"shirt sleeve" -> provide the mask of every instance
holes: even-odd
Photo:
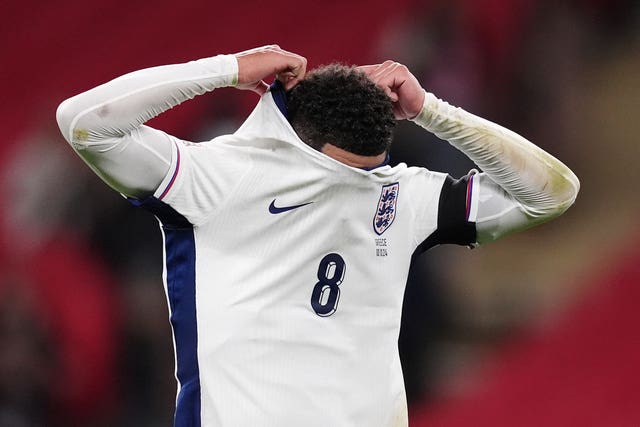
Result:
[[[166,204],[184,217],[193,225],[199,225],[205,222],[215,210],[224,204],[234,192],[245,175],[252,167],[252,159],[248,152],[241,147],[227,142],[233,139],[233,135],[223,135],[210,141],[199,143],[182,142],[174,144],[172,159],[168,172],[153,194],[153,198]]]
[[[477,243],[484,243],[550,220],[560,215],[574,203],[579,189],[579,181],[573,172],[557,159],[521,136],[499,125],[452,106],[427,92],[422,111],[414,120],[418,124],[463,152],[482,169],[483,173],[470,182],[477,184],[475,193],[471,187],[469,206],[472,221],[475,212],[477,226]]]
[[[504,236],[527,229],[548,220],[545,216],[534,217],[527,213],[525,206],[512,195],[496,183],[485,173],[474,176],[474,188],[472,200],[476,207],[476,213],[473,219],[476,225],[477,241],[473,246],[492,241]]]
[[[220,87],[234,85],[237,81],[237,61],[233,55],[221,55],[186,63],[160,66],[132,72],[66,100],[58,108],[56,116],[62,134],[89,167],[111,187],[129,197],[140,198],[150,195],[173,173],[172,169],[177,162],[177,147],[187,143],[163,132],[143,125],[148,120],[187,100]]]

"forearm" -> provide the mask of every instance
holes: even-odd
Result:
[[[118,137],[130,132],[152,118],[185,101],[216,88],[235,84],[237,76],[237,63],[233,55],[223,55],[182,64],[166,65],[140,70],[122,76],[64,101],[57,109],[57,120],[64,137],[77,148],[82,148],[105,138]]]
[[[573,172],[559,160],[519,135],[503,127],[458,108],[454,107],[427,92],[423,109],[414,121],[440,138],[446,140],[464,153],[472,160],[497,184],[520,203],[525,214],[532,222],[538,223],[558,216],[574,203],[579,189],[579,181]]]

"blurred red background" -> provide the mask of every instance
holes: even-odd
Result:
[[[636,331],[640,276],[637,180],[640,176],[636,163],[640,97],[640,9],[633,1],[437,0],[362,1],[283,4],[244,3],[107,1],[92,3],[70,0],[61,2],[5,2],[0,7],[3,24],[0,30],[3,142],[0,146],[2,173],[0,221],[0,426],[65,425],[91,426],[170,425],[173,406],[172,351],[165,301],[162,294],[160,238],[153,218],[135,210],[93,176],[61,138],[55,124],[55,106],[64,99],[124,73],[148,66],[184,61],[274,43],[308,57],[310,67],[333,61],[360,64],[395,59],[408,65],[427,89],[452,103],[514,129],[567,162],[583,181],[579,201],[565,216],[548,225],[473,251],[460,248],[436,248],[414,266],[408,286],[400,348],[403,356],[412,426],[523,425],[640,425],[640,339]],[[237,126],[256,101],[252,94],[225,89],[198,98],[154,120],[153,125],[187,139],[206,139]],[[472,166],[461,156],[412,125],[403,123],[398,129],[392,159],[461,175]]]

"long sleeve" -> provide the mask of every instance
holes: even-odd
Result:
[[[169,170],[174,143],[180,142],[175,137],[143,125],[148,120],[187,100],[220,87],[235,85],[237,81],[237,61],[233,55],[220,55],[182,64],[165,65],[132,72],[66,100],[57,109],[57,120],[63,136],[90,167],[111,187],[128,196],[137,197],[154,192]]]
[[[579,180],[569,168],[557,159],[521,136],[499,125],[452,106],[427,91],[422,112],[413,120],[418,124],[463,152],[483,170],[474,180],[478,188],[475,193],[477,212],[477,227],[478,243],[483,243],[513,232],[522,230],[557,217],[573,204],[579,190]]]

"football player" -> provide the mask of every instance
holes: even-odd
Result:
[[[450,105],[424,90],[406,67],[393,61],[360,67],[331,65],[306,73],[306,58],[271,45],[231,55],[220,55],[186,63],[155,67],[130,73],[62,102],[56,114],[62,134],[78,154],[109,186],[159,217],[164,238],[164,278],[174,336],[178,387],[175,426],[404,426],[408,422],[404,388],[397,345],[404,288],[412,256],[439,244],[479,245],[557,217],[575,201],[580,181],[563,163],[514,132]],[[255,109],[235,133],[199,143],[187,142],[145,125],[146,121],[189,99],[224,86],[253,90],[262,96]],[[444,173],[387,163],[395,120],[411,120],[465,153],[482,169],[456,180]],[[275,74],[276,82],[270,87],[264,80]]]

